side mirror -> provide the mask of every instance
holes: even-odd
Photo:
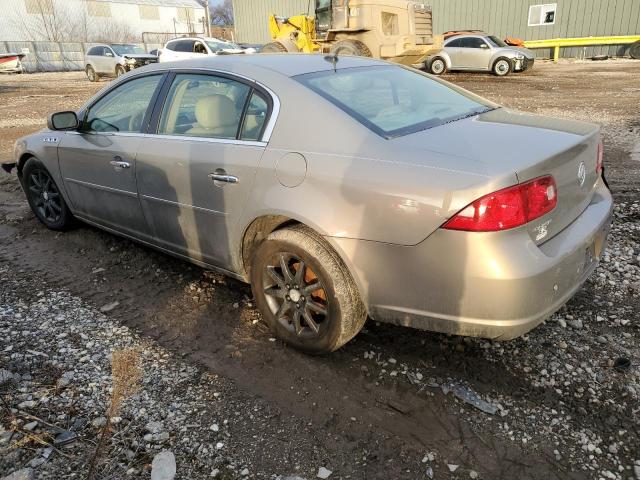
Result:
[[[480,45],[480,48],[484,49],[488,49],[489,47],[488,45],[483,43],[483,44]]]
[[[74,130],[78,128],[79,122],[76,113],[72,111],[64,111],[50,114],[47,120],[47,125],[50,130]]]
[[[114,56],[112,52],[105,52],[105,56],[109,57],[113,57]]]

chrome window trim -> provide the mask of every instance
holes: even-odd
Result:
[[[252,147],[259,147],[263,148],[267,146],[267,143],[263,141],[254,141],[233,139],[229,139],[206,137],[201,137],[182,135],[154,134],[148,134],[137,132],[88,132],[68,131],[65,133],[76,135],[93,135],[106,136],[133,137],[148,138],[167,139],[181,141],[193,141],[202,142],[234,145]]]

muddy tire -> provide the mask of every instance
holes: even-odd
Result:
[[[22,170],[21,178],[21,182],[29,204],[32,210],[40,222],[50,229],[59,231],[68,229],[73,223],[74,219],[58,187],[49,172],[40,160],[32,157],[25,164]]]
[[[125,74],[126,73],[126,69],[121,65],[117,65],[115,69],[115,73],[116,77],[119,77]]]
[[[89,81],[94,82],[100,81],[99,80],[99,76],[91,65],[87,65],[85,71],[87,77]]]
[[[629,53],[631,57],[631,58],[640,60],[640,41],[637,41],[631,45],[629,49]]]
[[[441,57],[436,57],[430,61],[428,66],[428,70],[431,74],[436,75],[441,75],[447,71],[446,61]]]
[[[334,55],[345,55],[354,56],[371,57],[373,56],[369,48],[362,42],[358,40],[352,40],[348,39],[339,41],[331,47],[330,53]]]
[[[503,77],[509,75],[513,70],[513,63],[508,58],[504,57],[499,57],[494,63],[492,67],[492,71],[495,76]]]
[[[251,285],[256,304],[265,321],[276,336],[295,348],[311,354],[320,354],[334,351],[352,339],[362,328],[366,320],[366,310],[353,280],[346,267],[339,257],[321,236],[304,226],[295,226],[273,232],[260,244],[252,258],[251,267]]]
[[[277,42],[272,42],[265,45],[264,45],[260,51],[260,53],[287,53],[288,51],[286,47],[286,46],[281,43],[276,41]]]

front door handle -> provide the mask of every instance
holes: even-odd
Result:
[[[131,166],[129,162],[123,161],[121,157],[117,156],[109,163],[117,170],[120,169],[127,169]]]
[[[209,173],[209,178],[215,182],[221,182],[234,184],[239,183],[239,181],[238,177],[232,175],[216,173]]]

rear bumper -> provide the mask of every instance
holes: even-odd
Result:
[[[570,225],[550,240],[537,247],[524,229],[492,233],[471,233],[439,229],[422,243],[413,247],[402,247],[355,240],[331,239],[344,256],[356,276],[369,308],[370,316],[376,320],[438,332],[505,340],[515,338],[529,331],[551,315],[570,299],[596,267],[605,245],[610,225],[613,202],[608,189],[601,184],[588,208]]]

